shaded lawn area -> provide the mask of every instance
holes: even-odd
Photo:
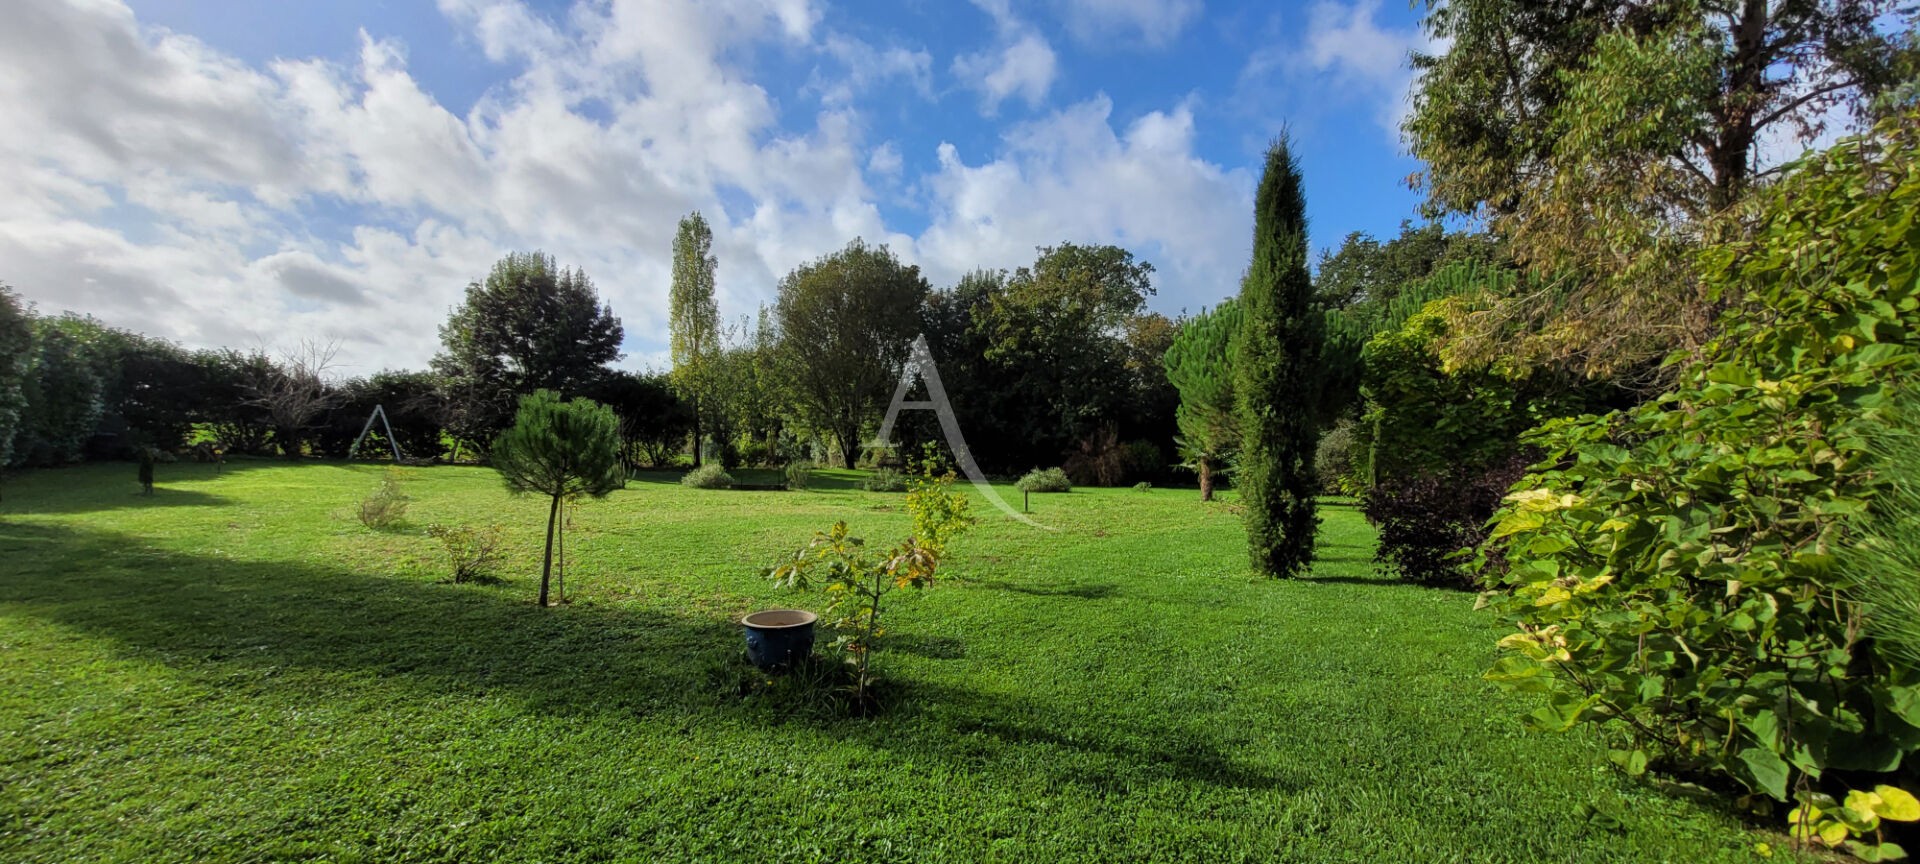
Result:
[[[1512,717],[1526,705],[1480,681],[1499,630],[1463,596],[1376,580],[1369,565],[1371,531],[1350,506],[1327,507],[1317,578],[1283,583],[1249,579],[1237,516],[1189,490],[1095,490],[1032,497],[1046,533],[1006,520],[977,498],[982,525],[960,539],[934,590],[892,595],[890,636],[875,660],[894,688],[887,715],[826,720],[741,691],[739,615],[757,608],[824,603],[763,584],[756,569],[841,517],[877,544],[906,534],[902,495],[858,491],[853,472],[826,471],[813,492],[687,490],[658,474],[577,510],[566,608],[533,608],[544,504],[507,496],[491,470],[467,467],[405,469],[410,526],[387,534],[362,529],[352,510],[380,479],[378,466],[257,463],[214,477],[210,465],[161,465],[159,494],[139,496],[132,465],[99,465],[11,477],[0,505],[0,860],[11,862],[259,860],[368,861],[1501,861],[1750,860],[1756,839],[1724,812],[1617,777],[1589,737],[1528,735]],[[427,523],[502,521],[512,539],[510,572],[500,584],[450,585]]]

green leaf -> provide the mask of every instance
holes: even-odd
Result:
[[[1791,768],[1773,749],[1758,747],[1748,747],[1740,752],[1739,757],[1746,766],[1758,789],[1778,801],[1787,801],[1787,788]]]
[[[1920,821],[1920,802],[1911,793],[1893,786],[1881,785],[1875,787],[1874,792],[1880,800],[1879,804],[1873,808],[1875,813],[1883,819],[1906,822]]]

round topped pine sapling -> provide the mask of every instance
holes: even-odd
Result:
[[[620,442],[617,419],[611,409],[587,399],[564,400],[551,391],[539,390],[522,398],[513,424],[495,440],[491,458],[509,489],[517,494],[537,493],[551,498],[538,605],[547,607],[561,503],[584,496],[603,497],[623,484],[625,475],[619,458]]]

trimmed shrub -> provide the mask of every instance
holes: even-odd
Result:
[[[1356,461],[1358,446],[1354,421],[1343,419],[1321,437],[1316,450],[1314,468],[1322,493],[1356,495],[1364,491],[1364,484],[1356,473]]]
[[[905,475],[896,469],[883,467],[874,470],[863,479],[861,486],[865,491],[874,492],[902,492],[907,490],[907,479]]]
[[[709,462],[683,475],[680,482],[687,487],[703,489],[724,489],[731,488],[735,481],[720,464]]]
[[[1031,493],[1063,493],[1072,491],[1072,484],[1066,472],[1057,467],[1042,470],[1034,469],[1017,481],[1016,487],[1019,491]]]
[[[796,460],[786,465],[784,471],[786,487],[790,490],[805,490],[809,487],[811,476],[815,466],[810,461],[802,460]]]

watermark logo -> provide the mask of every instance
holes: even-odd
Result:
[[[909,356],[885,417],[871,446],[877,448],[892,448],[891,433],[901,410],[932,410],[937,414],[946,440],[961,470],[984,497],[1009,516],[1028,525],[1045,530],[1053,529],[1035,522],[1006,502],[990,484],[978,466],[967,446],[924,336],[920,335],[911,343]],[[929,399],[921,401],[908,401],[907,397],[916,378],[924,382]]]

